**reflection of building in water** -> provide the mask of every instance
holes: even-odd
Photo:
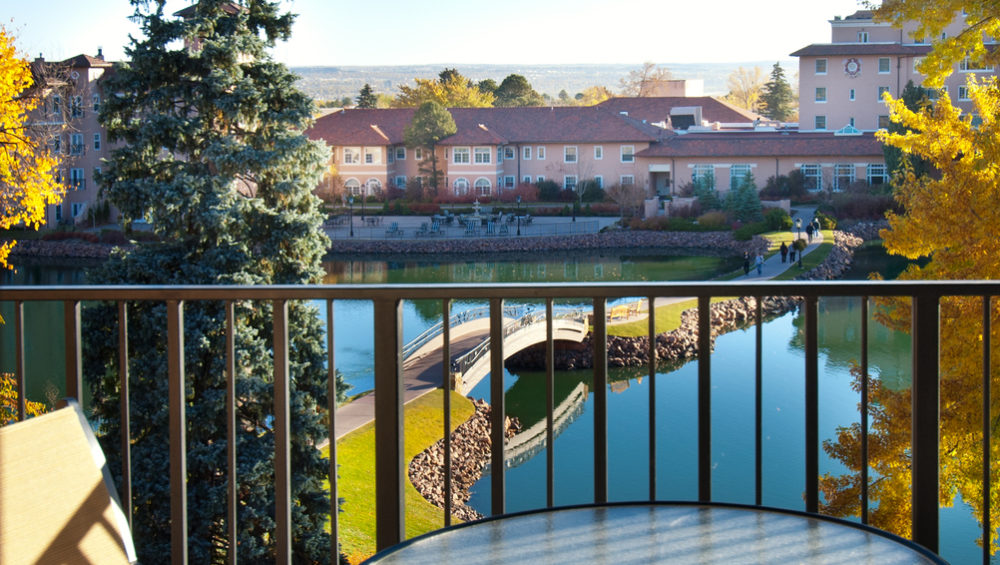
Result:
[[[390,265],[383,261],[355,260],[357,261],[329,261],[322,264],[326,274],[323,280],[324,284],[331,284],[384,283],[388,282],[388,275],[391,269]]]
[[[615,381],[611,382],[609,386],[611,391],[615,393],[621,393],[625,391],[629,388],[630,384],[629,380],[622,380],[620,381]]]

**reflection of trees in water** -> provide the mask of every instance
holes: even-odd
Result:
[[[939,431],[940,505],[951,506],[957,494],[970,506],[977,521],[983,522],[982,430],[983,378],[982,300],[978,298],[953,298],[942,299],[940,307],[940,426]],[[910,420],[912,415],[909,388],[895,390],[872,378],[869,445],[871,524],[906,537],[910,535],[911,521]],[[848,468],[851,473],[837,476],[827,475],[821,478],[821,488],[826,500],[823,511],[836,516],[860,516],[861,429],[859,424],[839,428],[836,441],[824,442],[825,451]],[[899,300],[887,303],[875,314],[881,322],[898,330],[906,330],[910,324],[910,306],[908,301]],[[1000,484],[1000,441],[990,441],[992,485]],[[1000,393],[991,396],[990,427],[994,436],[1000,429]],[[1000,523],[1000,490],[994,486],[991,493],[990,520],[993,525]],[[988,343],[995,345],[1000,339],[1000,311],[994,302],[991,313],[992,334]],[[991,360],[992,390],[1000,390],[1000,355],[992,355]],[[990,541],[992,553],[998,549],[998,536],[995,527]],[[860,388],[860,370],[853,366],[856,390]]]

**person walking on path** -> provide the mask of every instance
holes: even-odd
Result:
[[[787,244],[783,241],[780,248],[781,262],[785,264],[789,250]]]
[[[789,251],[789,260],[790,264],[795,262],[796,252],[795,246],[794,245],[789,248],[788,253]]]
[[[764,260],[761,254],[757,254],[755,261],[756,268],[758,276],[762,275]]]
[[[814,226],[812,222],[809,222],[806,227],[806,231],[808,242],[809,243],[811,243],[811,241],[813,234],[814,230]]]
[[[744,252],[743,271],[744,269],[745,275],[745,276],[749,276],[750,268],[750,259],[748,253],[749,252]]]

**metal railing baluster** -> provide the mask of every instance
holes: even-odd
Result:
[[[236,424],[236,415],[235,400],[236,396],[235,379],[235,306],[233,301],[224,301],[226,315],[225,338],[226,359],[225,364],[226,389],[225,408],[227,447],[226,451],[227,467],[227,508],[226,512],[228,555],[228,564],[235,565],[237,561],[237,545],[238,541],[237,526],[237,513],[238,497],[237,493]]]
[[[803,307],[804,321],[805,369],[805,420],[804,424],[805,438],[805,493],[806,511],[816,513],[819,509],[819,455],[820,445],[818,417],[818,333],[817,329],[818,309],[818,301],[816,296],[807,296]]]
[[[867,525],[869,521],[869,448],[868,442],[869,428],[869,387],[868,354],[869,345],[868,340],[868,312],[869,308],[868,297],[862,297],[861,306],[861,393],[861,412],[860,416],[861,434],[861,517],[862,523]]]
[[[755,371],[754,394],[755,442],[755,457],[754,461],[755,473],[755,504],[761,505],[763,493],[763,422],[763,370],[762,366],[763,330],[762,296],[756,296],[754,318],[756,326],[755,331]]]
[[[929,293],[914,295],[912,306],[913,371],[912,388],[912,540],[935,552],[939,551],[939,508],[938,499],[939,477],[939,437],[940,415],[939,366],[939,296]]]
[[[275,453],[274,462],[275,482],[276,562],[282,565],[290,565],[292,561],[291,490],[290,435],[290,392],[289,369],[288,316],[288,303],[284,300],[273,300],[273,318],[274,394],[274,431]]]
[[[24,305],[23,301],[15,301],[14,307],[15,311],[15,346],[16,350],[15,357],[15,376],[17,399],[17,421],[24,421],[26,418],[26,393],[24,325]]]
[[[442,299],[442,373],[443,405],[443,428],[444,468],[444,523],[446,527],[451,525],[451,519],[453,503],[452,498],[452,467],[451,436],[451,392],[452,388],[451,377],[450,332],[450,313],[451,301],[447,299]]]
[[[546,338],[545,345],[546,355],[545,359],[546,399],[546,505],[550,508],[554,506],[554,491],[555,487],[554,470],[554,372],[555,360],[554,341],[553,298],[546,298]]]
[[[649,295],[647,299],[648,309],[648,347],[649,369],[648,407],[649,463],[648,467],[649,477],[649,500],[654,501],[657,497],[656,492],[657,484],[656,443],[656,387],[657,363],[655,308],[655,297]]]
[[[983,565],[989,565],[992,532],[991,513],[992,504],[991,499],[992,490],[991,477],[991,441],[992,437],[991,414],[992,405],[991,396],[992,379],[991,358],[992,339],[991,334],[991,296],[983,296],[983,320],[982,324],[983,332],[983,379],[982,392],[983,396],[982,409],[982,438],[983,510],[982,514],[983,518],[982,528],[984,544],[982,544],[983,554]]]
[[[404,507],[403,488],[404,484],[403,433],[402,340],[402,301],[398,298],[382,297],[374,300],[374,370],[375,374],[376,504],[376,549],[382,550],[404,540]]]
[[[131,529],[133,516],[131,473],[130,399],[128,356],[128,312],[127,303],[123,301],[118,301],[118,355],[120,410],[120,439],[122,474],[120,497],[127,522]]]
[[[704,502],[711,501],[711,349],[711,322],[710,299],[709,295],[698,296],[698,456],[698,500]]]
[[[328,459],[329,468],[328,475],[330,490],[331,553],[334,556],[339,556],[339,506],[338,483],[338,470],[336,436],[337,395],[335,353],[334,320],[334,303],[333,299],[326,299],[325,303],[327,319],[326,331],[327,343],[327,360],[328,427],[329,454]]]
[[[594,503],[604,503],[608,501],[608,437],[607,384],[608,380],[606,298],[600,297],[593,300],[593,328],[592,341],[594,349],[593,376],[594,438]]]
[[[499,298],[490,298],[490,360],[491,364],[490,379],[491,427],[491,515],[497,515],[505,512],[505,396],[503,365],[503,300]]]
[[[184,564],[188,562],[188,529],[187,510],[186,421],[185,408],[186,404],[184,354],[184,333],[183,300],[167,300],[168,397],[169,413],[170,482],[171,502],[171,562]]]
[[[79,300],[66,300],[64,304],[64,329],[66,364],[66,395],[77,400],[83,407],[82,394],[81,337],[80,331],[81,327],[81,306]]]

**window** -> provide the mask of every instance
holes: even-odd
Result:
[[[877,119],[877,125],[878,129],[888,129],[890,122],[888,115],[879,115]]]
[[[75,133],[70,135],[70,151],[71,155],[81,155],[84,153],[83,136],[82,134]]]
[[[459,177],[454,183],[454,191],[456,195],[464,195],[468,193],[469,189],[469,183],[467,179],[463,177]]]
[[[966,101],[971,100],[969,90],[967,86],[958,86],[958,101]]]
[[[863,32],[858,32],[858,42],[861,43],[867,43],[869,39],[869,34],[865,31],[861,31]]]
[[[355,164],[360,163],[360,149],[356,147],[345,147],[343,150],[343,164]]]
[[[866,172],[867,176],[867,182],[871,185],[880,185],[886,183],[888,179],[886,172],[886,166],[883,164],[868,164]]]
[[[392,163],[394,163],[395,155],[395,151],[391,147],[387,152],[387,162],[391,164]]]
[[[878,101],[882,101],[883,94],[889,92],[889,87],[887,86],[879,86],[877,90],[878,95],[877,97]]]
[[[470,149],[467,147],[456,147],[452,150],[453,156],[453,163],[458,164],[468,164],[470,161]]]
[[[839,191],[846,190],[855,180],[855,168],[853,164],[835,164],[834,168],[833,189]]]
[[[602,160],[603,158],[603,146],[594,146],[594,159],[597,160]]]
[[[489,180],[485,178],[478,178],[475,182],[475,192],[477,196],[489,196],[491,192],[491,184]]]
[[[504,146],[504,159],[511,160],[515,159],[515,151],[514,147],[510,146]]]
[[[804,177],[805,183],[805,188],[808,190],[822,190],[822,177],[821,166],[817,164],[805,164],[801,166],[801,171]]]
[[[375,178],[369,178],[365,184],[365,194],[368,195],[376,194],[380,193],[382,186],[381,182]]]
[[[577,163],[577,146],[564,146],[564,163]]]
[[[381,160],[381,152],[379,148],[365,148],[365,164],[379,164]]]
[[[515,176],[511,175],[508,175],[503,177],[504,184],[504,188],[511,189],[515,188]]]
[[[825,130],[827,126],[826,121],[826,115],[816,115],[815,118],[814,129],[819,130]]]
[[[60,204],[55,206],[55,219],[57,222],[62,220],[62,205]]]
[[[850,117],[849,120],[849,126],[853,128],[854,126],[855,128],[855,119],[854,117]]]
[[[97,93],[92,96],[92,109],[95,113],[99,111],[100,103],[100,97]]]
[[[564,189],[571,190],[575,191],[577,182],[577,175],[568,175],[564,177]]]
[[[735,190],[742,184],[745,179],[751,172],[751,168],[749,164],[735,164],[730,166],[730,190]]]
[[[993,65],[985,65],[980,62],[973,62],[968,57],[959,62],[959,70],[963,72],[974,72],[993,71]]]
[[[522,179],[522,182],[527,184],[532,182],[532,178],[531,175],[524,175]]]
[[[70,178],[69,182],[71,190],[85,190],[85,180],[84,169],[80,168],[70,168]]]
[[[532,156],[532,147],[530,146],[526,146],[522,148],[522,159],[525,160],[531,160]]]
[[[545,147],[543,146],[538,146],[536,151],[537,159],[540,160],[545,160],[546,156],[545,153]]]
[[[414,149],[414,159],[420,161],[424,160],[423,159],[423,148],[418,147]]]
[[[543,182],[545,179],[544,175],[538,175],[536,178],[536,182]]]
[[[75,118],[83,117],[84,114],[82,98],[81,96],[73,96],[71,103],[71,116]]]
[[[62,152],[61,135],[57,135],[52,138],[52,142],[51,144],[53,153],[57,153],[57,154]]]
[[[394,180],[395,186],[399,189],[405,189],[406,185],[406,176],[395,176]]]
[[[596,175],[594,178],[594,182],[596,183],[597,187],[603,189],[604,187],[604,183],[603,176],[601,175]]]
[[[51,106],[53,114],[61,114],[61,107],[62,103],[60,95],[53,95],[52,100],[52,104]]]
[[[708,188],[715,188],[714,177],[714,166],[710,164],[700,164],[698,165],[694,165],[692,171],[692,182],[697,184],[702,183]]]
[[[474,162],[477,164],[489,164],[491,161],[491,149],[487,147],[475,147],[474,150]]]
[[[815,74],[819,75],[823,75],[827,74],[827,59],[817,59],[815,62]]]
[[[73,219],[79,216],[83,210],[83,203],[72,203],[71,208],[71,212]]]
[[[922,57],[918,57],[913,59],[913,73],[916,74],[920,74],[919,70],[918,68],[923,61],[925,59]]]
[[[93,149],[98,152],[101,148],[101,134],[99,133],[94,133],[93,136]]]
[[[856,99],[855,88],[854,90],[853,88],[849,90],[849,99],[850,101],[854,101]]]
[[[620,184],[624,186],[631,185],[635,185],[635,180],[633,175],[620,175]]]
[[[628,145],[623,145],[620,149],[620,158],[622,163],[629,163],[634,162],[634,146]]]
[[[353,196],[357,196],[361,194],[360,182],[357,179],[351,178],[344,183],[346,193]]]
[[[827,100],[826,87],[817,87],[815,90],[815,101],[818,102],[825,103]]]
[[[878,60],[878,74],[887,74],[891,72],[891,62],[890,58],[886,57],[879,57]]]
[[[397,146],[395,149],[395,158],[398,162],[406,159],[406,150],[405,146]]]

